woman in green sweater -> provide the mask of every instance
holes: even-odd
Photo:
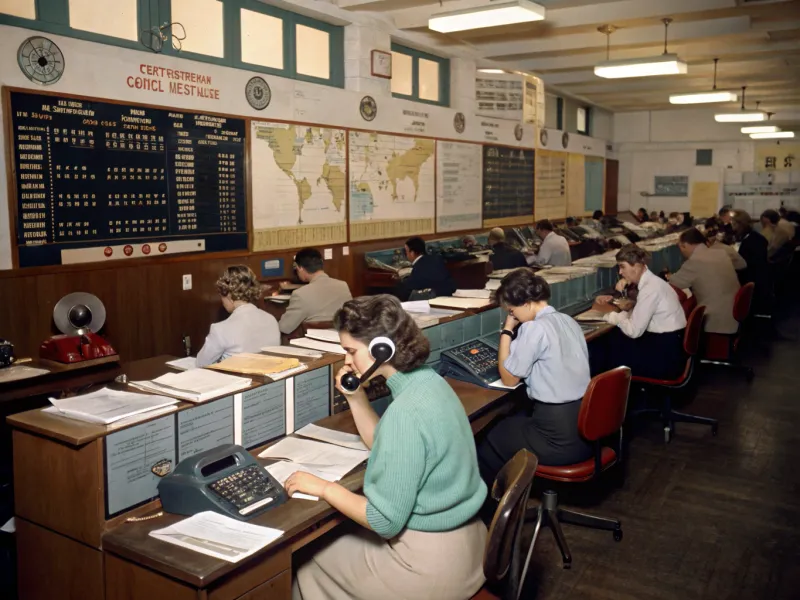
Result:
[[[364,374],[375,362],[369,351],[369,342],[378,336],[392,339],[397,352],[373,373],[385,377],[394,399],[380,419],[362,389],[345,394],[362,440],[371,449],[364,480],[364,495],[352,493],[344,487],[299,471],[285,482],[289,495],[300,492],[318,496],[364,528],[338,537],[316,552],[311,560],[297,569],[292,598],[306,600],[467,600],[483,584],[482,560],[487,530],[477,516],[488,491],[480,477],[472,431],[460,399],[444,379],[423,364],[429,355],[429,342],[394,296],[382,295],[357,298],[346,302],[333,319],[346,352],[345,365],[336,376],[337,388],[344,373]]]

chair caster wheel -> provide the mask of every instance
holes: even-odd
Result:
[[[566,570],[570,570],[571,568],[571,562],[564,562],[563,565],[563,569]]]
[[[669,443],[671,438],[671,434],[672,432],[670,427],[664,427],[664,441],[665,443]]]
[[[621,529],[618,529],[613,531],[613,535],[614,539],[616,542],[620,542],[623,538],[623,533]]]

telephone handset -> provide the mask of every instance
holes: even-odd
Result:
[[[367,381],[372,374],[383,364],[393,357],[396,349],[394,343],[388,337],[377,337],[372,340],[369,345],[369,350],[370,354],[375,361],[373,364],[360,378],[352,373],[345,373],[341,378],[340,383],[344,393],[351,394],[357,391],[363,381]]]

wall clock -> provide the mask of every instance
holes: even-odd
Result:
[[[521,141],[523,137],[524,131],[524,130],[521,124],[516,124],[514,131],[514,136],[517,141]]]
[[[65,60],[63,54],[57,45],[47,38],[40,36],[34,36],[25,40],[20,46],[18,52],[18,63],[22,71],[29,80],[42,85],[50,85],[57,82],[61,77],[65,68]]]
[[[566,149],[568,147],[569,143],[569,134],[565,131],[562,136],[562,147]]]
[[[546,147],[548,142],[548,133],[546,129],[542,129],[540,132],[540,141],[541,145]]]
[[[374,98],[370,96],[364,96],[360,103],[360,113],[363,119],[367,121],[373,121],[377,114],[377,106],[376,102]]]
[[[453,123],[455,131],[460,134],[465,131],[466,124],[466,120],[465,115],[461,112],[457,112],[454,117],[454,121]]]
[[[256,110],[263,110],[270,104],[271,98],[271,90],[268,84],[263,78],[257,76],[251,78],[247,83],[245,91],[248,103]]]

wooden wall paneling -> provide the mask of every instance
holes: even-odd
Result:
[[[58,534],[17,517],[16,522],[16,534],[18,573],[18,600],[66,599],[85,600],[104,600],[103,553],[64,536]]]
[[[102,441],[96,440],[79,448],[75,448],[15,429],[13,433],[14,495],[16,514],[24,518],[96,548],[100,548],[105,518]]]
[[[618,211],[618,197],[619,175],[619,160],[606,159],[605,195],[604,214],[616,215]]]

